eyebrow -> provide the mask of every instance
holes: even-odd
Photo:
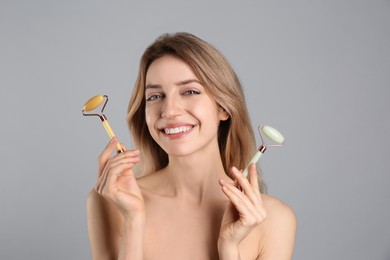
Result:
[[[189,80],[185,80],[177,82],[174,84],[177,86],[188,85],[186,84],[194,83],[194,82],[199,84],[202,85],[200,81],[196,79],[187,79]],[[162,88],[162,86],[158,84],[149,84],[145,86],[145,92],[148,89],[153,89]]]

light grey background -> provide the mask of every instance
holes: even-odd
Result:
[[[287,140],[287,147],[267,151],[261,162],[269,192],[287,203],[295,210],[298,220],[298,229],[294,259],[312,260],[345,259],[390,259],[390,176],[389,105],[390,55],[390,4],[389,0],[273,1],[104,1],[80,0],[54,1],[0,0],[0,103],[1,107],[0,150],[0,259],[90,259],[87,235],[85,205],[86,195],[95,183],[97,157],[108,139],[97,118],[82,118],[81,113],[82,104],[91,96],[101,93],[109,95],[110,99],[106,114],[121,141],[131,146],[125,120],[127,105],[136,75],[139,59],[146,46],[164,32],[189,31],[214,44],[228,57],[243,83],[254,127],[261,122],[280,128]]]

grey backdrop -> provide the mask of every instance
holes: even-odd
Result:
[[[0,150],[1,170],[0,193],[0,259],[90,259],[87,234],[85,204],[87,194],[95,182],[97,157],[108,139],[97,118],[82,118],[81,113],[82,104],[91,96],[101,93],[108,94],[111,100],[106,113],[119,138],[130,147],[130,140],[125,120],[127,106],[142,52],[157,36],[165,32],[189,31],[214,44],[228,57],[243,83],[254,127],[261,122],[280,128],[287,140],[287,147],[267,151],[261,162],[269,193],[285,201],[295,210],[298,220],[298,229],[294,259],[312,260],[345,259],[390,259],[390,189],[389,92],[390,68],[390,4],[389,0],[275,1],[169,1],[105,1],[101,0],[31,1],[0,0],[0,103],[1,107]]]

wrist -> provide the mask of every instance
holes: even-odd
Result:
[[[145,224],[145,214],[136,214],[138,215],[128,216],[124,216],[123,221],[124,219],[124,226],[131,228],[142,226]]]
[[[219,256],[221,260],[240,260],[239,247],[237,244],[219,241],[218,242],[218,248]]]
[[[125,218],[123,224],[124,225],[123,232],[121,238],[121,244],[118,259],[143,259],[144,234],[145,219],[144,215],[137,215],[130,218]]]

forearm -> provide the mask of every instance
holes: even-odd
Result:
[[[145,220],[143,216],[136,220],[130,221],[124,221],[124,229],[121,241],[119,255],[118,260],[143,260],[144,231]]]

